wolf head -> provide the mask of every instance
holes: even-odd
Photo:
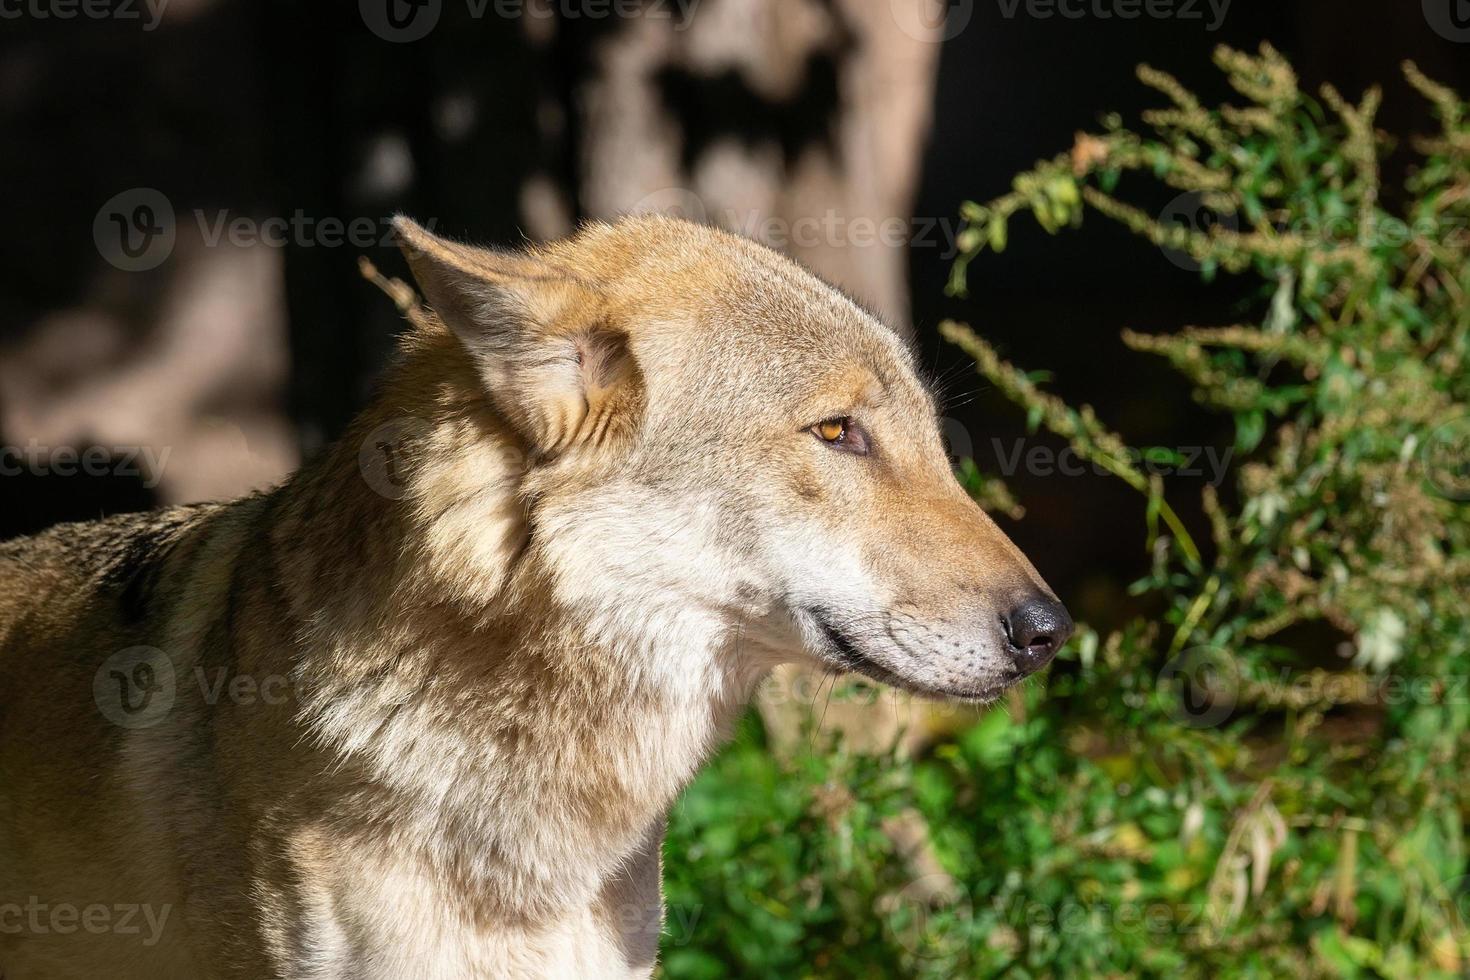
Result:
[[[524,522],[520,546],[533,548],[552,572],[549,601],[579,609],[624,637],[643,633],[651,648],[677,631],[706,630],[738,657],[769,661],[796,659],[863,674],[921,694],[985,701],[1048,662],[1073,628],[1068,615],[1029,562],[955,482],[933,404],[901,339],[847,297],[773,251],[740,237],[682,221],[649,217],[591,226],[569,240],[515,254],[451,243],[400,217],[397,235],[428,303],[472,366],[474,382],[519,451],[512,479]],[[656,669],[679,671],[677,659]]]

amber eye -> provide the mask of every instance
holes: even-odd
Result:
[[[848,428],[847,419],[831,419],[818,423],[814,428],[815,434],[824,441],[830,443],[841,443],[847,435]]]
[[[869,440],[865,431],[849,417],[835,417],[816,424],[810,427],[812,434],[833,448],[858,455],[867,455],[870,450]]]

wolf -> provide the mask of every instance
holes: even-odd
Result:
[[[651,216],[589,225],[569,240],[508,252],[455,243],[399,216],[395,231],[424,300],[374,398],[339,442],[266,494],[56,527],[0,546],[0,965],[8,980],[71,978],[281,978],[648,977],[654,969],[662,918],[660,855],[667,811],[776,665],[793,662],[860,674],[923,696],[986,703],[1051,660],[1073,625],[1037,571],[955,481],[929,394],[903,339],[842,293],[761,244],[697,224]]]

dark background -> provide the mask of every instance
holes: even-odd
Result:
[[[0,179],[8,218],[0,250],[0,445],[25,445],[27,408],[43,392],[105,393],[107,379],[132,370],[178,313],[172,304],[198,266],[174,259],[146,272],[119,274],[102,259],[92,231],[100,206],[116,193],[140,186],[160,189],[181,213],[196,207],[261,218],[288,214],[438,216],[437,231],[482,242],[513,243],[528,234],[522,215],[523,184],[534,176],[563,189],[570,220],[586,217],[581,92],[599,67],[600,44],[627,23],[567,18],[534,44],[518,23],[469,16],[451,0],[436,31],[416,43],[388,44],[368,31],[355,3],[172,0],[155,32],[132,21],[12,17],[0,21]],[[1398,62],[1413,57],[1430,76],[1465,89],[1470,48],[1435,34],[1416,1],[1233,2],[1217,32],[1203,21],[1036,18],[991,0],[966,5],[970,20],[941,50],[914,214],[953,225],[960,201],[1004,194],[1013,174],[1065,149],[1107,109],[1131,118],[1162,99],[1136,82],[1132,66],[1145,61],[1175,74],[1208,100],[1228,96],[1209,58],[1217,43],[1249,48],[1266,39],[1290,57],[1308,88],[1330,79],[1353,100],[1370,83],[1386,87],[1382,127],[1397,132],[1427,129],[1428,114],[1402,82]],[[1146,243],[1093,215],[1082,230],[1050,238],[1025,219],[1014,223],[1009,250],[972,266],[969,299],[946,298],[947,240],[909,249],[913,326],[924,364],[945,376],[964,360],[933,329],[944,316],[968,320],[1021,367],[1053,371],[1056,392],[1089,404],[1136,445],[1229,445],[1229,425],[1197,409],[1176,374],[1122,346],[1118,330],[1233,322],[1256,296],[1249,282],[1203,283]],[[239,480],[242,491],[333,439],[366,398],[399,326],[395,311],[356,271],[363,251],[390,273],[405,274],[392,249],[289,244],[266,282],[278,292],[284,360],[279,384],[254,381],[216,385],[177,412],[285,421],[275,454]],[[1128,580],[1144,567],[1142,507],[1128,487],[1101,477],[1046,479],[1018,473],[1008,480],[1029,515],[1006,528],[1080,617],[1108,621]],[[788,158],[829,138],[851,40],[812,58],[796,93],[775,99],[730,74],[663,68],[654,81],[666,110],[680,122],[690,157],[722,138],[774,141]],[[0,537],[161,503],[160,492],[132,476],[26,475],[0,477]],[[964,371],[950,384],[951,414],[967,428],[982,470],[999,473],[992,439],[1007,447],[1025,432],[1019,412]],[[1200,481],[1181,477],[1174,497],[1187,511]],[[166,402],[175,388],[144,377],[138,384]],[[248,314],[242,318],[241,364],[251,360]],[[256,430],[244,424],[238,445],[253,450]],[[84,326],[105,309],[106,329]],[[204,355],[180,354],[181,372]]]

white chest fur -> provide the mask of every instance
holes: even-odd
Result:
[[[319,980],[464,980],[474,978],[561,980],[626,980],[651,976],[662,923],[659,852],[665,827],[659,819],[633,854],[597,886],[591,900],[544,919],[476,921],[462,896],[452,894],[442,879],[420,864],[376,848],[355,854],[354,859],[333,861],[335,873],[316,880],[298,912],[302,928],[290,954],[297,976]]]

